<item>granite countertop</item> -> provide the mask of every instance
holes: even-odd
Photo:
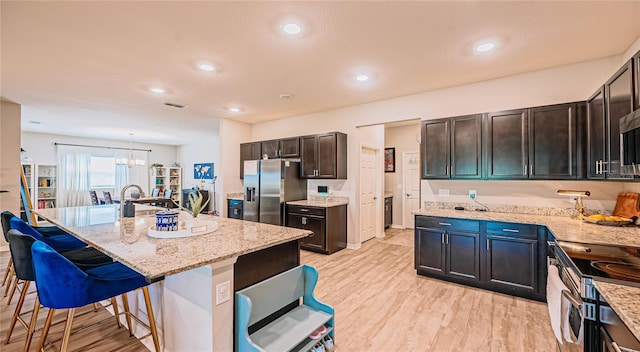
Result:
[[[235,192],[233,193],[227,193],[227,199],[242,200],[244,199],[244,193],[240,192]]]
[[[119,218],[118,205],[103,205],[62,208],[40,209],[33,212],[63,229],[143,275],[151,282],[167,276],[228,259],[276,245],[305,237],[311,233],[310,231],[200,214],[196,221],[216,221],[219,227],[212,233],[183,238],[169,239],[160,239],[147,236],[148,228],[155,224],[155,213],[163,208],[141,205],[136,205],[136,218]],[[180,211],[179,220],[193,219],[188,213]]]
[[[348,204],[348,200],[338,199],[329,199],[325,200],[302,200],[285,202],[286,204],[291,205],[310,206],[315,207],[322,207],[326,208],[339,206]]]
[[[594,283],[600,293],[637,339],[640,341],[640,305],[637,303],[640,302],[640,288],[622,285],[619,285],[595,280]]]
[[[598,244],[628,246],[640,248],[640,227],[634,226],[603,226],[572,219],[567,216],[534,215],[513,213],[487,212],[430,208],[423,208],[413,213],[417,215],[423,215],[456,218],[512,222],[541,225],[546,226],[558,240]]]

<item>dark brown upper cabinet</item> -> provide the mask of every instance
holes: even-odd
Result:
[[[482,177],[481,170],[481,128],[482,114],[423,121],[422,130],[421,152],[423,156],[422,161],[422,179],[441,179],[445,178],[464,179],[477,179]]]
[[[438,119],[436,120],[427,120],[422,122],[422,129],[421,133],[422,139],[421,143],[422,165],[422,179],[433,179],[450,178],[449,166],[450,140],[450,119]]]
[[[251,143],[246,143],[240,144],[240,178],[242,179],[244,175],[244,160],[261,160],[261,142],[253,142]]]
[[[605,134],[606,128],[606,116],[604,100],[605,94],[604,85],[586,101],[587,117],[587,179],[605,179],[605,174],[603,168],[606,156],[606,138]]]
[[[301,178],[334,179],[347,179],[347,134],[336,132],[300,137]]]
[[[485,121],[487,173],[487,179],[577,179],[577,157],[576,120],[578,103],[570,103],[501,112],[489,113]]]
[[[577,179],[577,160],[576,119],[578,107],[578,103],[570,103],[529,109],[528,125],[529,179]]]
[[[487,179],[527,179],[529,174],[527,134],[527,122],[528,110],[526,109],[487,113],[484,126],[485,134],[486,161]]]
[[[636,53],[632,60],[633,61],[634,75],[633,73],[634,79],[634,90],[635,94],[634,103],[634,111],[640,109],[640,52]]]
[[[627,179],[633,177],[620,175],[621,156],[619,119],[632,112],[634,103],[633,86],[633,60],[630,60],[609,79],[604,85],[605,91],[605,108],[607,119],[607,124],[606,135],[608,139],[607,144],[607,162],[604,169],[607,179]]]
[[[266,154],[269,159],[278,158],[295,158],[300,156],[299,149],[299,137],[293,137],[284,139],[264,141],[261,142],[262,154],[264,155]]]

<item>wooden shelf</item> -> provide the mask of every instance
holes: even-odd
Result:
[[[261,329],[250,336],[251,340],[267,352],[275,352],[288,351],[295,347],[308,340],[305,345],[315,340],[308,339],[308,336],[331,319],[332,315],[314,309],[305,305],[301,305]],[[328,327],[327,332],[330,332]]]

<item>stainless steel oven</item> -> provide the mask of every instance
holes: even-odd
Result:
[[[586,351],[640,352],[640,343],[611,309],[607,303],[599,293],[594,285],[594,281],[603,281],[640,287],[640,248],[579,243],[575,242],[557,241],[551,237],[548,243],[548,259],[550,264],[557,265],[561,278],[569,290],[566,296],[570,295],[570,301],[575,310],[581,312],[584,325],[584,341],[582,346],[577,346],[577,350]]]

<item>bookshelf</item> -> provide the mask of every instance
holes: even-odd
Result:
[[[180,203],[180,198],[182,186],[182,171],[181,167],[165,167],[156,166],[152,167],[150,180],[151,190],[158,189],[158,195],[162,197],[167,188],[171,190],[171,199],[179,203]]]
[[[35,192],[32,194],[35,200],[34,205],[35,209],[54,208],[57,206],[57,165],[35,164],[35,171],[34,186]]]

